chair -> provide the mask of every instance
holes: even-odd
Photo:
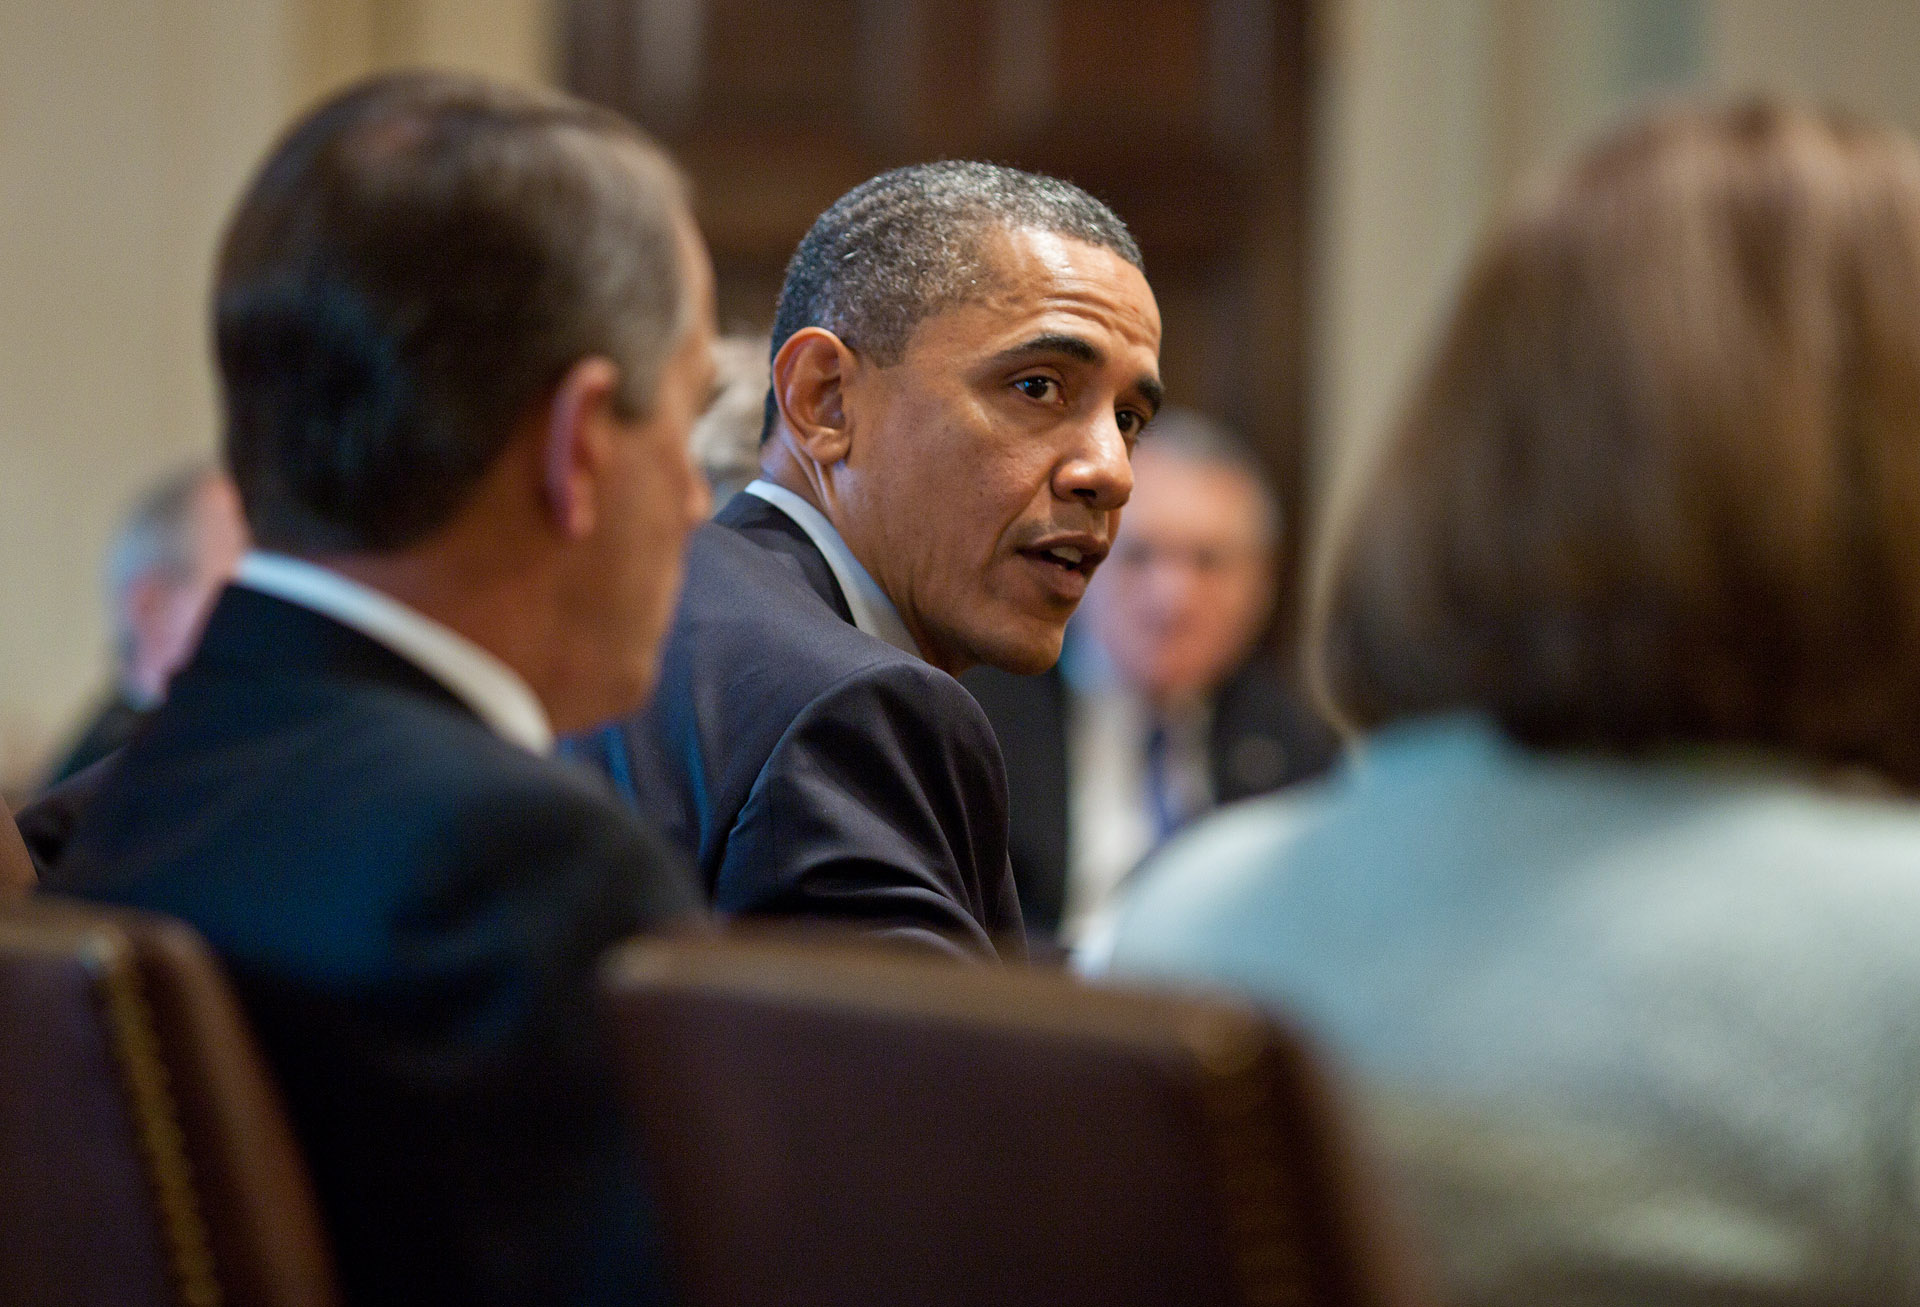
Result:
[[[0,906],[0,1298],[14,1307],[334,1307],[339,1298],[311,1186],[275,1090],[234,999],[207,948],[188,927],[164,918],[41,898]]]
[[[1133,1305],[1379,1307],[1416,1300],[1403,1264],[1376,1216],[1327,1084],[1298,1037],[1235,1004],[1091,988],[1062,975],[959,965],[820,945],[725,941],[636,941],[610,957],[603,983],[623,1075],[643,1134],[683,1299],[691,1307],[875,1307],[879,1304],[1128,1307]]]

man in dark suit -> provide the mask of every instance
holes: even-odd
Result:
[[[716,904],[727,913],[853,920],[892,938],[986,956],[999,938],[1020,947],[1020,915],[1005,852],[1005,781],[989,725],[954,676],[980,662],[1035,673],[1057,659],[1063,628],[1108,547],[1131,484],[1129,451],[1158,404],[1159,315],[1131,235],[1107,208],[1067,183],[985,164],[947,163],[900,169],[861,185],[823,213],[794,254],[777,312],[760,476],[696,536],[654,706],[579,743],[695,856]]]
[[[53,875],[62,891],[185,917],[221,954],[283,1086],[333,1233],[348,1299],[356,1304],[628,1304],[662,1296],[651,1227],[593,1014],[593,970],[603,949],[630,932],[702,914],[689,871],[594,775],[547,757],[555,729],[577,728],[638,703],[653,679],[687,532],[708,507],[685,441],[710,381],[711,274],[670,161],[613,114],[452,75],[407,74],[362,85],[312,113],[276,148],[239,206],[221,250],[215,301],[228,456],[255,540],[163,706],[99,779]]]
[[[1268,658],[1249,655],[1273,604],[1279,516],[1259,464],[1232,433],[1196,412],[1169,408],[1134,458],[1134,489],[1125,526],[1072,629],[1060,665],[1040,677],[1017,677],[983,667],[965,679],[993,724],[1008,769],[1011,858],[1028,928],[1037,939],[1068,944],[1138,861],[1183,823],[1217,805],[1269,791],[1322,772],[1335,755],[1336,737]]]

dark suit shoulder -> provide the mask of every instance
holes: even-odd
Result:
[[[1018,929],[1019,909],[1005,861],[1005,784],[992,731],[977,704],[950,676],[852,625],[823,556],[789,518],[746,495],[692,537],[680,605],[663,656],[659,685],[650,709],[571,743],[576,752],[607,772],[693,859],[722,912],[851,918],[883,931],[935,943],[957,937],[988,953],[990,934]]]
[[[769,667],[796,697],[807,697],[853,670],[880,663],[919,663],[918,659],[858,630],[837,608],[837,591],[827,574],[828,593],[821,592],[824,561],[816,574],[794,554],[769,548],[741,531],[716,522],[697,529],[688,549],[685,580],[673,638],[708,647],[763,655],[749,661]]]
[[[115,764],[78,818],[54,886],[189,916],[219,945],[242,952],[273,942],[250,916],[257,891],[234,882],[246,869],[274,867],[278,893],[325,924],[337,912],[338,938],[359,940],[379,966],[379,939],[346,918],[361,914],[366,924],[409,919],[470,895],[571,892],[590,895],[599,882],[627,901],[607,904],[606,930],[618,933],[693,910],[697,897],[686,869],[597,778],[504,741],[461,707],[399,686],[324,678],[289,678],[260,693],[213,673],[185,681]]]
[[[955,940],[990,954],[996,934],[1017,940],[1021,914],[1006,861],[1006,791],[993,732],[979,706],[954,679],[914,659],[855,669],[819,693],[797,715],[768,754],[730,831],[715,883],[715,900],[728,911],[775,915],[828,915],[859,920],[902,938],[942,947]]]

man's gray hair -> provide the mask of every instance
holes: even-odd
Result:
[[[1138,269],[1144,267],[1139,248],[1123,222],[1110,208],[1072,183],[999,165],[964,160],[911,165],[884,173],[847,192],[817,219],[790,260],[771,337],[771,356],[805,326],[823,327],[883,367],[898,363],[917,324],[943,310],[974,299],[993,288],[986,238],[993,231],[1026,229],[1057,233],[1111,251]],[[762,440],[771,434],[776,407],[769,391]]]

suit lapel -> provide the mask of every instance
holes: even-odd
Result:
[[[852,612],[825,558],[799,524],[778,508],[754,495],[742,492],[736,494],[713,520],[718,524],[730,528],[764,549],[789,560],[797,568],[809,587],[846,622],[853,624]]]

